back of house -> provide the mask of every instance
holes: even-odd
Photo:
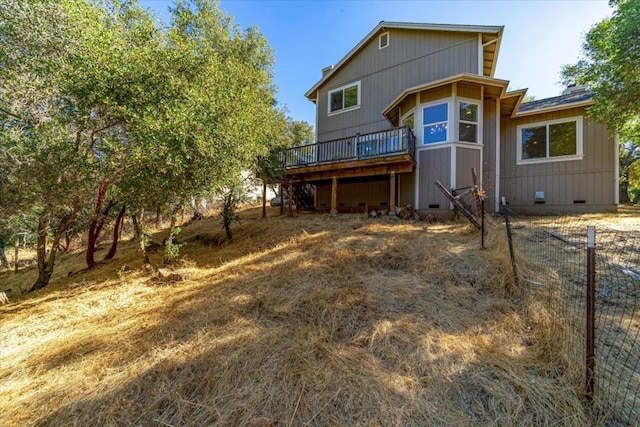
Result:
[[[393,209],[397,206],[411,205],[421,212],[448,213],[453,206],[435,184],[438,180],[446,189],[459,190],[473,185],[471,170],[478,170],[492,210],[498,210],[500,198],[504,197],[511,209],[527,213],[614,211],[617,203],[617,143],[607,130],[587,117],[587,109],[594,101],[592,93],[576,87],[555,98],[523,103],[526,90],[508,91],[509,81],[493,77],[504,27],[381,22],[335,65],[324,68],[320,80],[305,94],[316,106],[316,144],[291,149],[286,153],[283,176],[294,188],[312,188],[313,200],[309,205],[320,211],[341,212],[368,209]]]

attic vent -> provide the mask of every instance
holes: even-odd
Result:
[[[386,48],[389,44],[389,34],[387,31],[379,36],[379,49],[381,49]]]

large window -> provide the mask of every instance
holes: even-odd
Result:
[[[423,134],[423,143],[427,144],[447,141],[448,117],[448,103],[437,104],[423,108],[423,125],[424,129]]]
[[[459,141],[466,142],[478,142],[479,105],[477,104],[469,102],[459,102]]]
[[[574,160],[582,157],[582,117],[572,117],[574,118],[563,119],[546,122],[517,126],[518,138],[518,162],[527,163],[553,161]]]
[[[356,82],[336,89],[329,92],[328,97],[328,114],[334,114],[355,109],[360,107],[360,82]]]

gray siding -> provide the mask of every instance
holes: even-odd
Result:
[[[487,198],[487,208],[489,211],[493,210],[493,206],[496,196],[495,192],[496,188],[495,176],[496,172],[496,126],[496,99],[485,99],[483,107],[483,112],[484,116],[483,121],[483,176],[481,177],[483,188],[486,192]]]
[[[317,101],[318,115],[318,140],[323,141],[387,129],[391,126],[381,113],[404,89],[464,72],[478,74],[478,34],[447,32],[391,29],[389,47],[378,50],[378,36],[374,37],[335,74],[320,89]],[[355,81],[361,81],[361,108],[331,116],[327,116],[327,97],[329,91]]]
[[[398,206],[414,205],[415,197],[415,172],[410,173],[400,174],[397,176],[398,184]]]
[[[583,159],[570,161],[521,165],[516,165],[517,153],[517,125],[582,115],[586,113],[584,109],[578,108],[565,111],[543,114],[515,119],[503,118],[501,129],[501,195],[505,196],[513,208],[534,206],[538,209],[570,211],[582,211],[595,206],[614,206],[614,139],[603,126],[596,124],[585,115],[583,122]],[[545,206],[534,205],[535,191],[545,191]],[[586,204],[573,204],[577,200],[584,200]]]
[[[447,147],[440,149],[419,151],[419,204],[418,209],[429,209],[429,205],[440,205],[440,209],[449,209],[449,201],[435,185],[436,180],[440,181],[446,188],[450,188],[451,166],[451,147]]]
[[[471,169],[475,168],[478,174],[480,171],[480,164],[481,150],[468,148],[456,147],[456,177],[455,188],[462,188],[473,186],[473,178]]]
[[[338,180],[337,196],[338,210],[364,211],[365,207],[380,208],[388,205],[389,201],[389,194],[390,186],[388,178],[385,180],[373,180],[362,182],[358,182]],[[329,210],[331,205],[331,183],[316,186],[317,202],[317,209],[322,210]]]

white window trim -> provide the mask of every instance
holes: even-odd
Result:
[[[378,39],[379,43],[378,48],[380,50],[385,48],[389,46],[390,42],[389,32],[385,32],[381,34],[380,35]],[[382,40],[385,35],[386,35],[387,40],[387,44],[383,46],[382,44]]]
[[[482,145],[483,143],[483,113],[482,102],[476,99],[460,97],[456,97],[456,107],[455,111],[456,115],[456,130],[457,138],[458,142],[463,143],[477,144]],[[460,112],[460,103],[464,103],[475,104],[478,108],[478,121],[475,123],[461,120],[459,116]],[[464,141],[460,141],[460,137],[458,133],[459,129],[458,127],[460,123],[464,123],[475,124],[477,128],[476,142]]]
[[[520,165],[546,163],[560,162],[565,161],[581,160],[584,158],[583,149],[583,116],[573,116],[559,119],[529,123],[517,126],[516,130],[517,134],[517,157],[516,164]],[[560,123],[573,122],[571,121],[576,121],[576,154],[572,155],[550,157],[531,159],[522,159],[522,129],[543,126],[547,126]],[[547,139],[548,137],[548,130],[547,132]]]
[[[361,108],[361,81],[356,81],[331,90],[328,92],[327,99],[327,112],[328,116],[332,116]],[[357,86],[357,105],[353,106],[334,111],[331,111],[331,95],[336,92],[342,91],[353,86]],[[344,95],[343,98],[344,101]]]
[[[414,128],[412,129],[415,135],[416,123],[416,108],[414,107],[406,113],[400,117],[400,121],[399,122],[402,127],[402,123],[412,114],[414,115]]]
[[[483,113],[483,104],[481,100],[463,97],[453,96],[423,103],[415,107],[414,132],[421,143],[417,144],[421,147],[430,146],[440,146],[446,144],[453,143],[462,146],[473,146],[471,145],[483,146],[483,124],[484,120]],[[432,106],[447,103],[448,118],[447,123],[447,140],[439,142],[424,144],[424,134],[423,109]],[[459,117],[459,106],[460,102],[472,103],[478,106],[478,116],[477,129],[477,142],[459,141],[458,127],[460,122]],[[416,133],[418,128],[421,134]],[[420,123],[417,122],[419,117]]]
[[[451,126],[450,128],[451,120],[451,98],[445,98],[437,100],[428,102],[428,103],[421,104],[417,110],[420,114],[419,115],[420,124],[419,129],[420,137],[420,147],[439,145],[449,143],[451,138]],[[425,126],[424,119],[424,109],[430,107],[445,104],[447,105],[447,122],[439,122],[428,124],[431,125],[442,123],[447,123],[447,139],[443,141],[429,143],[425,143],[424,138],[424,130]],[[418,125],[415,120],[416,120],[416,116],[414,116],[414,134],[416,129],[418,129]]]

